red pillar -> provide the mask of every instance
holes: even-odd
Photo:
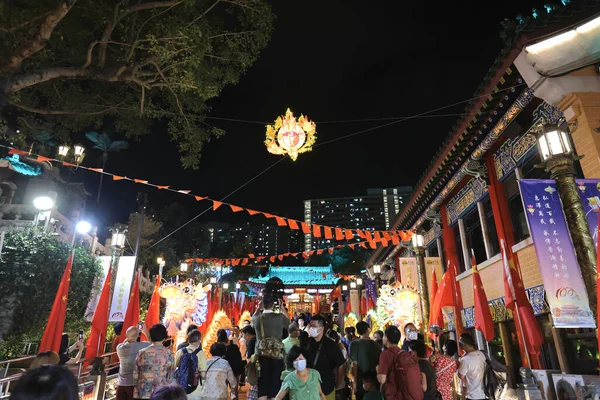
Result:
[[[507,245],[507,251],[511,252],[515,242],[512,223],[508,206],[508,201],[502,184],[498,181],[493,160],[493,153],[488,153],[485,158],[490,184],[488,190],[493,213],[496,230],[499,241],[504,240]],[[516,329],[521,358],[522,366],[529,366],[527,360],[525,342],[523,337],[522,337],[518,319],[516,317],[514,321]],[[530,353],[529,355],[532,364],[531,368],[538,369],[542,369],[541,357]],[[520,267],[517,254],[512,253],[512,260],[520,274]]]
[[[458,254],[456,248],[456,244],[454,232],[448,221],[446,206],[441,204],[440,210],[442,225],[442,238],[444,254],[444,258],[450,266],[450,268],[458,268]],[[457,340],[464,331],[463,327],[461,311],[463,305],[458,303],[458,299],[462,299],[462,295],[458,297],[454,299],[455,304],[457,304],[454,311],[455,321],[455,328]],[[460,289],[460,284],[456,281],[452,283],[455,285],[456,294]]]

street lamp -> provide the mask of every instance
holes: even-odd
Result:
[[[426,278],[426,269],[424,255],[425,254],[424,239],[423,235],[417,234],[412,235],[412,245],[416,258],[419,283],[419,289],[421,296],[422,315],[423,321],[422,327],[428,326],[429,322],[429,297]]]
[[[355,281],[351,281],[353,282],[350,282],[350,289],[353,290],[357,288],[357,283]]]
[[[157,263],[159,267],[159,275],[163,275],[162,274],[163,269],[166,264],[166,261],[162,258],[164,257],[159,256],[158,258],[157,256]]]
[[[34,199],[33,202],[34,207],[39,211],[43,212],[50,211],[54,206],[54,200],[49,196],[41,196]]]
[[[180,263],[180,271],[183,272],[187,272],[188,268],[188,263],[184,262]]]
[[[59,145],[58,153],[61,160],[65,158],[68,154],[70,149],[70,147],[66,145],[61,145],[60,147]]]
[[[216,277],[212,276],[214,277],[210,277],[210,284],[214,284],[213,285],[217,283],[217,281]]]
[[[596,314],[597,297],[596,292],[596,257],[595,246],[592,238],[575,179],[576,173],[575,162],[580,160],[583,156],[577,156],[574,152],[570,142],[567,124],[562,118],[557,124],[547,124],[537,129],[538,148],[542,161],[542,165],[555,181],[558,193],[562,203],[566,221],[575,250],[580,270],[584,281],[592,312]]]
[[[374,264],[373,267],[373,272],[376,278],[376,284],[377,290],[380,286],[381,278],[381,265],[377,264]]]
[[[241,285],[238,281],[236,284],[236,290],[239,290],[241,287]]]
[[[84,147],[80,145],[75,145],[74,148],[74,153],[76,164],[78,164],[79,165],[83,160],[85,156],[84,151],[85,153],[85,147]]]
[[[342,291],[348,291],[348,286],[346,285],[342,285]]]
[[[224,290],[228,290],[229,289],[229,285],[226,281],[222,286]]]

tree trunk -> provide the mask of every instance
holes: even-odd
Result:
[[[104,174],[102,172],[100,175],[99,190],[98,188],[97,199],[97,204],[99,204],[101,195]],[[108,158],[108,154],[106,151],[103,153],[102,160],[103,160],[102,165],[102,169],[103,171]]]

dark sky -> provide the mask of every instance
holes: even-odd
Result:
[[[364,122],[334,123],[330,121],[411,116],[471,98],[503,45],[500,35],[502,19],[531,13],[531,4],[544,4],[529,0],[496,2],[473,0],[434,2],[408,0],[404,1],[272,0],[273,10],[277,17],[271,42],[236,86],[227,87],[211,104],[210,116],[245,120],[271,122],[289,107],[298,115],[304,113],[317,123],[317,144],[390,122],[389,120]],[[294,162],[287,158],[227,200],[234,204],[300,219],[304,199],[364,194],[367,188],[413,185],[423,172],[456,120],[455,116],[409,120],[317,147]],[[111,156],[106,171],[149,180],[154,183],[192,190],[197,194],[222,198],[281,158],[266,152],[264,144],[265,126],[260,124],[209,120],[227,131],[225,136],[206,145],[199,170],[182,170],[174,143],[169,142],[164,131],[157,129],[130,150]],[[143,186],[122,182],[107,182],[103,197],[108,200],[110,219],[124,219],[135,207],[135,194]],[[150,202],[156,206],[180,201],[191,216],[201,212],[209,203],[147,188]],[[204,220],[231,221],[231,211],[222,210],[205,214]],[[465,108],[462,104],[433,114],[457,114]],[[91,191],[95,191],[94,182],[87,179]]]

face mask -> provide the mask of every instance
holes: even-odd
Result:
[[[316,338],[319,334],[319,328],[313,327],[311,327],[308,333],[310,337]]]
[[[298,371],[303,371],[306,367],[307,361],[305,360],[297,360],[293,362],[294,369]]]
[[[413,340],[417,340],[418,338],[418,333],[415,331],[408,331],[407,334],[407,338],[412,341]]]

